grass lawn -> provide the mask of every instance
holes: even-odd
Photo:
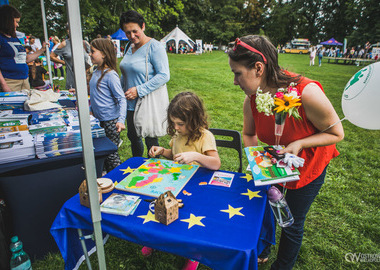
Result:
[[[343,121],[345,132],[345,139],[336,146],[341,154],[330,163],[325,183],[307,215],[303,244],[294,269],[380,269],[380,213],[378,208],[380,204],[380,194],[378,190],[380,175],[380,131],[365,130],[353,125],[348,121]],[[243,91],[237,86],[233,86],[233,75],[229,68],[227,54],[218,51],[211,54],[198,55],[169,55],[171,77],[168,87],[170,98],[183,91],[193,91],[202,98],[208,111],[210,127],[242,130],[243,118],[242,108],[244,97]],[[279,60],[282,67],[321,82],[327,95],[341,118],[344,117],[341,107],[342,92],[347,82],[361,67],[349,65],[329,64],[323,60],[322,66],[309,66],[309,57],[305,55],[280,54]],[[140,252],[141,246],[112,237],[105,246],[106,261],[108,269],[181,269],[185,259],[181,257],[158,251],[148,258],[143,258]],[[63,269],[64,263],[60,253],[48,255],[45,259],[33,263],[33,269]],[[220,149],[223,170],[236,170],[238,166],[234,152]],[[344,257],[348,253],[377,255],[377,262],[347,262]],[[125,130],[122,135],[124,142],[119,151],[123,162],[131,156],[131,150]],[[258,269],[269,269],[276,256],[277,249],[274,247],[268,263]],[[159,143],[168,148],[169,137],[162,137]],[[91,259],[94,269],[98,268],[96,255],[92,255]],[[79,269],[88,269],[84,262]],[[198,269],[210,269],[201,264]],[[278,242],[280,229],[277,229],[277,244]],[[242,167],[248,167],[245,159]],[[60,84],[64,87],[64,80]]]

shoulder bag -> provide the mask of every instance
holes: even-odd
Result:
[[[134,122],[137,134],[140,137],[151,137],[153,138],[163,136],[167,134],[167,109],[169,104],[169,100],[167,88],[166,83],[160,87],[152,92],[138,99],[136,105],[134,115]],[[148,56],[151,44],[151,40],[149,46],[147,50],[145,63],[146,65],[146,74],[145,78],[148,82]]]

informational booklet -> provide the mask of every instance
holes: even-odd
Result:
[[[34,146],[34,140],[32,135],[27,131],[17,131],[15,132],[11,132],[0,134],[0,164],[35,158],[35,154],[36,154]]]
[[[264,146],[256,146],[252,147],[247,147],[244,149],[247,157],[252,174],[256,186],[269,185],[279,183],[283,183],[291,181],[299,180],[299,172],[296,168],[288,166],[280,161],[276,163],[271,162],[273,158],[264,148]]]
[[[137,207],[141,200],[139,196],[125,195],[127,194],[112,193],[100,206],[100,211],[105,213],[122,215],[127,216],[131,214]]]
[[[213,185],[226,187],[230,187],[232,183],[234,176],[234,174],[230,173],[223,172],[219,171],[216,171],[212,176],[209,182],[209,185]]]

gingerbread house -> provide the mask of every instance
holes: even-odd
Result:
[[[176,198],[171,192],[172,191],[167,191],[159,196],[155,204],[155,219],[161,223],[167,225],[178,219],[178,212],[179,204]]]
[[[87,207],[90,207],[90,205],[88,189],[86,180],[84,180],[80,186],[79,189],[80,204]],[[102,201],[102,190],[98,185],[99,203],[103,202]]]

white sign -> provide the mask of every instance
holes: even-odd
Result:
[[[197,54],[202,54],[203,43],[202,40],[198,39],[196,39],[197,50],[196,51]]]
[[[372,50],[372,59],[376,59],[374,58],[378,59],[380,58],[380,47],[373,47]],[[377,58],[376,57],[377,55]]]
[[[122,56],[120,48],[120,40],[112,39],[112,43],[113,42],[116,49],[116,54],[117,58],[123,57]]]

